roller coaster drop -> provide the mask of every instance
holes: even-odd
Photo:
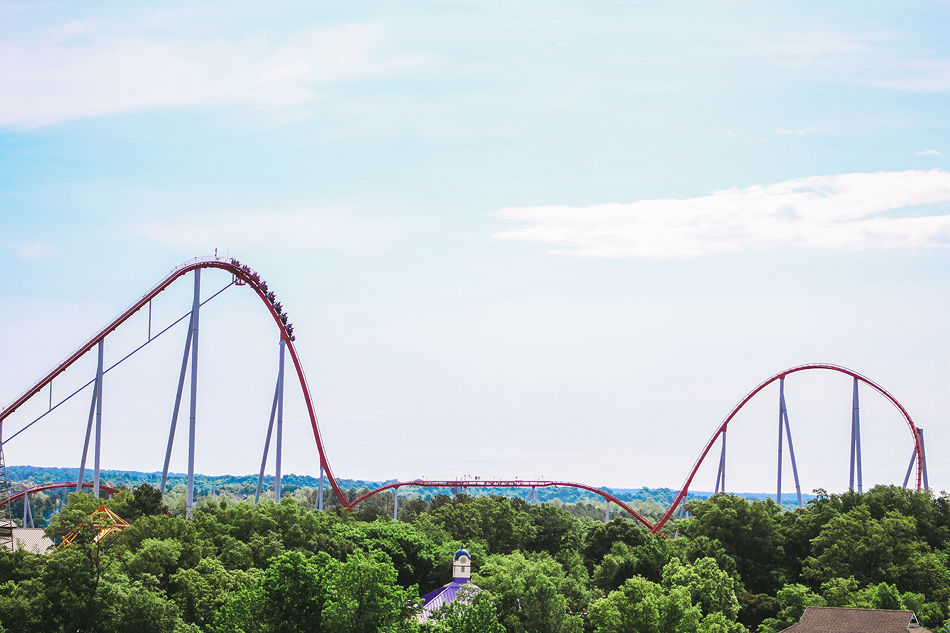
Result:
[[[113,493],[117,490],[99,483],[103,376],[187,317],[189,322],[163,468],[160,489],[165,488],[187,370],[190,366],[189,437],[186,512],[191,515],[194,500],[195,430],[196,425],[198,340],[200,307],[233,285],[250,287],[263,302],[279,330],[279,367],[255,499],[260,499],[267,456],[276,422],[274,497],[280,499],[283,421],[284,355],[289,354],[304,399],[320,461],[320,475],[316,509],[323,509],[323,489],[324,475],[338,501],[349,510],[368,498],[390,489],[394,494],[394,517],[398,517],[398,490],[403,487],[443,487],[455,490],[476,487],[517,487],[530,489],[529,501],[533,501],[536,489],[544,487],[571,487],[585,490],[606,499],[608,520],[610,503],[615,503],[656,534],[667,523],[685,497],[700,466],[718,440],[722,444],[714,491],[725,491],[726,433],[729,423],[750,399],[772,383],[779,381],[778,463],[776,501],[781,504],[782,486],[783,443],[786,439],[799,505],[802,500],[784,393],[784,381],[788,375],[807,370],[828,370],[848,375],[853,379],[850,489],[863,490],[858,386],[861,382],[882,395],[896,407],[908,425],[913,439],[913,450],[904,481],[906,488],[913,470],[916,474],[915,490],[928,488],[922,429],[918,428],[904,407],[882,387],[852,370],[832,364],[808,364],[788,369],[764,381],[743,398],[722,422],[709,440],[687,476],[683,486],[661,519],[654,524],[609,492],[580,483],[543,480],[415,480],[388,484],[348,501],[333,475],[327,459],[313,402],[294,342],[293,327],[275,295],[257,273],[235,259],[223,260],[216,257],[191,261],[173,270],[169,275],[13,402],[0,412],[0,430],[4,420],[46,387],[51,387],[53,380],[93,348],[97,349],[98,364],[95,377],[54,405],[51,397],[49,409],[2,441],[3,446],[91,384],[93,388],[78,482],[59,482],[21,491],[0,502],[1,507],[22,497],[24,501],[23,525],[32,520],[28,501],[30,492],[62,487],[91,487],[97,496],[102,492]],[[191,272],[195,274],[192,309],[153,336],[151,332],[151,301],[178,279]],[[149,334],[146,341],[108,368],[103,366],[103,342],[108,335],[147,305],[149,312]],[[219,269],[232,274],[232,281],[203,301],[200,297],[201,270],[211,268]],[[92,429],[95,428],[93,482],[84,482],[84,472]]]

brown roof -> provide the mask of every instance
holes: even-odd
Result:
[[[790,633],[908,633],[932,633],[928,630],[918,625],[914,611],[904,610],[884,610],[811,606],[806,608],[799,622],[783,631]]]

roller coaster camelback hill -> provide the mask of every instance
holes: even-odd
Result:
[[[104,377],[155,340],[187,320],[187,328],[162,471],[160,487],[164,492],[187,378],[189,403],[186,512],[190,516],[194,503],[195,453],[198,389],[199,318],[202,307],[230,288],[244,288],[256,295],[275,324],[279,333],[278,370],[255,499],[260,498],[267,453],[274,439],[274,498],[281,497],[281,468],[286,356],[289,360],[308,415],[320,467],[317,509],[322,511],[324,480],[342,505],[350,510],[371,496],[390,490],[395,495],[394,514],[398,512],[398,491],[404,487],[434,487],[460,489],[483,487],[513,487],[530,489],[530,500],[538,487],[574,487],[605,498],[608,511],[611,503],[625,510],[652,532],[658,532],[669,521],[690,489],[701,463],[719,450],[714,492],[726,491],[726,443],[728,426],[744,406],[765,388],[779,382],[778,448],[776,501],[781,502],[783,464],[789,462],[799,505],[803,501],[785,395],[785,379],[797,373],[817,371],[834,372],[848,376],[853,384],[849,487],[860,492],[863,488],[859,386],[873,390],[897,408],[911,435],[907,446],[910,458],[902,484],[920,490],[928,487],[923,431],[918,428],[905,407],[883,387],[849,368],[821,362],[791,367],[766,379],[745,395],[719,424],[701,450],[677,495],[660,519],[653,523],[610,492],[582,483],[554,480],[496,480],[472,478],[451,480],[420,479],[390,483],[348,501],[334,476],[317,420],[317,409],[306,382],[303,364],[294,345],[295,334],[284,308],[259,274],[237,260],[213,258],[193,260],[179,266],[0,412],[1,445],[10,452],[19,436],[30,431],[68,401],[84,392],[90,399],[78,481],[58,482],[16,492],[3,502],[29,497],[31,492],[53,488],[90,488],[95,495],[116,491],[100,481],[103,386]],[[190,310],[171,322],[152,328],[151,301],[178,281],[190,275],[194,284]],[[104,366],[103,342],[135,314],[148,309],[149,327],[147,338],[115,362]],[[52,381],[86,355],[96,355],[96,375],[63,398],[53,401]],[[202,271],[220,271],[229,276],[224,286],[202,298]],[[33,398],[44,399],[49,390],[49,403],[36,418],[22,420],[11,417]],[[93,454],[93,482],[85,482],[85,468],[91,442]]]

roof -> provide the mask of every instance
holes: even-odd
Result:
[[[913,611],[905,610],[884,610],[832,607],[820,607],[808,606],[805,610],[799,622],[783,631],[790,633],[908,633],[932,633],[927,629],[920,627]]]
[[[40,528],[27,528],[13,527],[13,542],[15,548],[20,548],[38,554],[43,554],[55,545],[53,541],[45,535],[44,529]]]
[[[471,588],[470,591],[478,592],[479,588],[465,579],[461,581],[455,580],[423,596],[423,605],[420,617],[427,620],[436,611],[443,606],[452,602],[457,598],[461,587],[466,585]]]

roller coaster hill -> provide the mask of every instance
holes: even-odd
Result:
[[[55,482],[0,494],[8,513],[11,501],[24,500],[23,523],[32,522],[29,506],[30,493],[56,489],[89,490],[97,497],[117,490],[101,481],[101,459],[103,400],[107,391],[104,377],[137,353],[187,320],[187,326],[158,489],[165,492],[168,482],[169,466],[183,401],[188,396],[188,440],[185,515],[192,515],[195,499],[195,431],[197,426],[199,330],[201,308],[229,289],[238,288],[253,293],[272,320],[278,335],[278,367],[255,496],[257,503],[263,493],[264,471],[271,445],[274,450],[273,498],[280,500],[284,420],[285,367],[289,356],[290,376],[302,396],[320,466],[315,510],[324,510],[324,484],[343,507],[351,511],[369,498],[389,491],[394,495],[393,514],[398,519],[399,493],[402,488],[446,488],[456,492],[469,489],[506,488],[527,489],[529,502],[535,502],[538,488],[574,488],[604,499],[605,518],[609,520],[611,504],[621,508],[652,533],[658,533],[681,507],[703,462],[718,451],[714,492],[726,492],[727,434],[730,423],[755,396],[777,382],[779,394],[777,439],[776,502],[782,504],[782,477],[786,462],[790,467],[799,506],[803,501],[785,394],[786,379],[803,372],[832,372],[850,377],[852,396],[849,465],[849,488],[860,492],[863,488],[859,388],[877,393],[896,408],[909,433],[907,449],[910,454],[902,485],[919,490],[928,488],[923,430],[918,428],[905,407],[883,387],[853,370],[830,363],[805,364],[787,369],[764,380],[741,399],[716,428],[703,447],[672,502],[659,519],[652,522],[608,490],[577,482],[554,479],[418,479],[388,483],[353,498],[345,494],[333,473],[318,422],[316,407],[307,383],[302,362],[296,348],[294,328],[275,293],[258,273],[235,259],[211,258],[195,259],[176,268],[45,375],[40,378],[0,412],[0,469],[4,452],[14,449],[17,440],[70,400],[84,393],[90,400],[77,480]],[[190,310],[152,333],[152,301],[189,274],[193,285]],[[104,344],[133,315],[148,310],[149,325],[147,338],[109,366],[104,364]],[[53,402],[52,381],[88,354],[96,358],[96,374],[65,397]],[[44,391],[49,390],[49,405],[38,415],[11,428],[12,416],[31,400],[43,398]],[[230,276],[225,285],[202,300],[202,274],[218,270]],[[91,443],[93,456],[92,482],[86,481],[86,464]],[[0,476],[6,482],[5,469]]]

